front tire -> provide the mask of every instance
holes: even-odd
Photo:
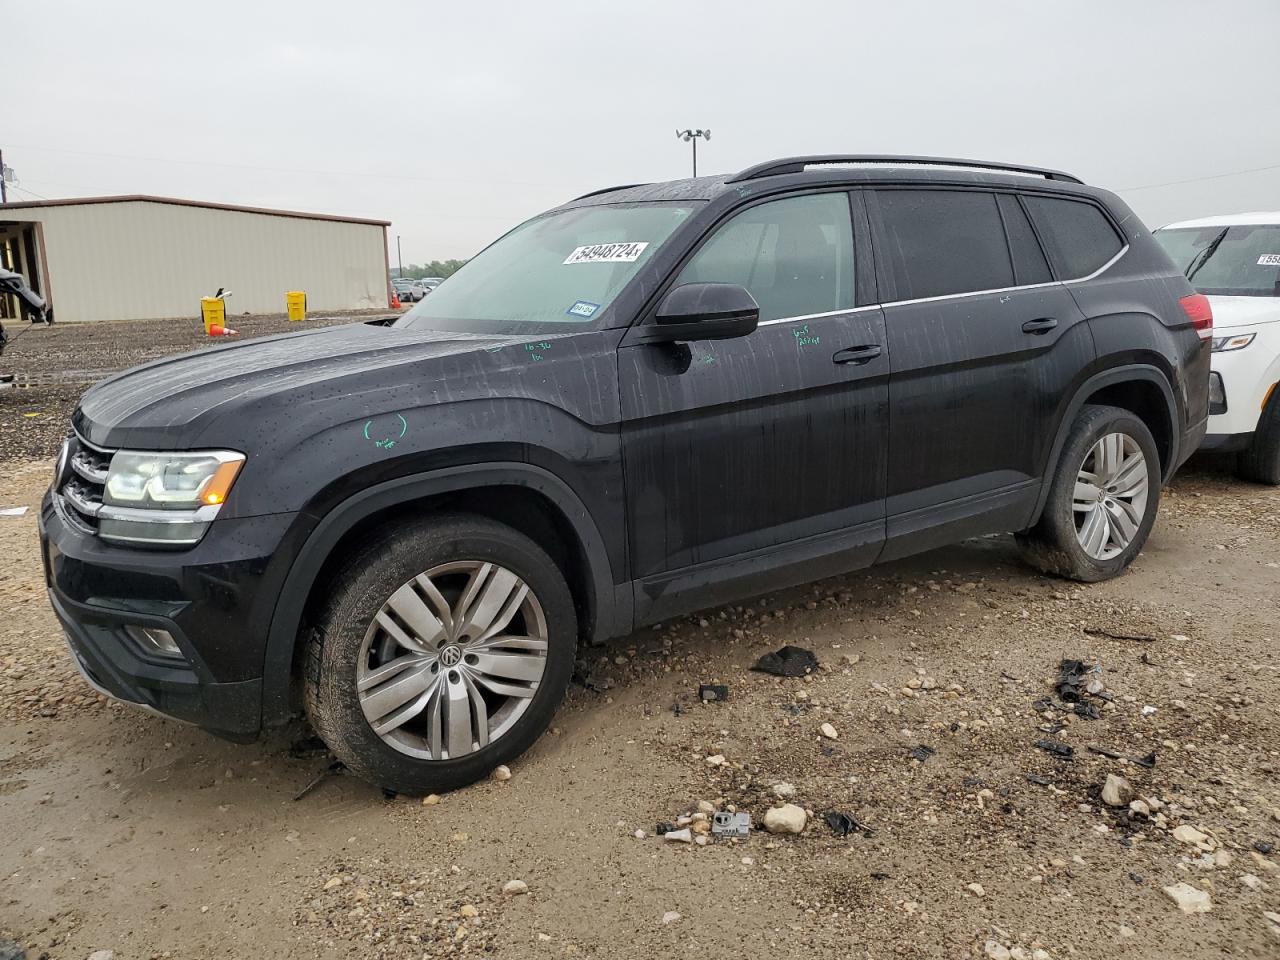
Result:
[[[1035,526],[1015,537],[1025,560],[1044,572],[1084,582],[1097,582],[1115,577],[1126,569],[1145,544],[1157,514],[1161,483],[1159,454],[1150,431],[1139,418],[1124,409],[1088,404],[1078,414],[1062,450],[1041,517]]]
[[[1280,485],[1280,388],[1275,388],[1261,416],[1249,447],[1238,455],[1237,466],[1237,475],[1244,480],[1273,486]]]
[[[523,534],[486,518],[453,513],[382,528],[351,556],[330,581],[331,590],[308,644],[305,709],[316,732],[350,770],[379,786],[403,794],[449,791],[471,783],[523,753],[547,727],[569,684],[575,658],[577,626],[574,604],[563,575],[544,550]]]

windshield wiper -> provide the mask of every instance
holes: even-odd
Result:
[[[1192,279],[1195,275],[1215,253],[1230,228],[1226,227],[1218,234],[1214,238],[1188,265],[1185,272],[1188,280]]]

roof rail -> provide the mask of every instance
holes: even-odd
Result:
[[[640,183],[638,184],[624,184],[595,190],[574,198],[568,202],[574,202],[591,197],[621,190],[645,186],[650,184]]]
[[[1078,177],[1060,171],[1023,165],[961,159],[915,156],[875,155],[812,155],[785,158],[762,163],[746,168],[725,182],[735,183],[777,175],[803,172],[810,166],[863,164],[867,165],[940,166],[975,168],[983,170],[1006,171],[1041,176],[1048,180],[1083,183]]]

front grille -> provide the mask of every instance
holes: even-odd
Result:
[[[73,435],[69,440],[67,464],[58,480],[57,495],[68,517],[89,532],[96,533],[98,528],[98,516],[102,506],[105,486],[113,452],[90,446],[77,435]]]

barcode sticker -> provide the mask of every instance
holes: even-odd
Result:
[[[647,247],[649,242],[624,242],[622,243],[605,243],[579,246],[564,260],[563,264],[611,262],[635,262]]]

